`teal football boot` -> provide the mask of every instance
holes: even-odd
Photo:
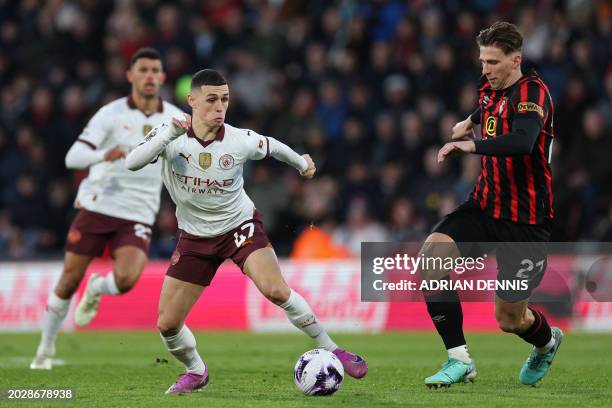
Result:
[[[520,382],[525,385],[533,385],[542,379],[549,371],[554,358],[563,340],[563,333],[558,327],[551,327],[552,335],[556,342],[549,352],[543,354],[536,351],[534,346],[531,352],[521,370],[519,376]]]
[[[449,358],[442,366],[441,370],[435,374],[425,379],[425,383],[428,388],[437,388],[450,387],[453,383],[469,382],[473,382],[477,374],[474,362],[468,364],[453,358]]]

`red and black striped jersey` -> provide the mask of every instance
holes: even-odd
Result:
[[[491,138],[511,132],[513,120],[519,117],[532,118],[540,122],[541,129],[531,154],[500,157],[483,155],[481,161],[481,170],[476,184],[470,197],[479,204],[485,213],[496,219],[503,219],[526,224],[540,224],[554,218],[552,183],[552,175],[550,165],[551,149],[554,136],[553,123],[554,107],[548,88],[535,71],[531,70],[524,75],[513,85],[503,90],[494,90],[484,76],[479,91],[479,108],[471,117],[472,122],[481,124],[481,135],[483,139]]]

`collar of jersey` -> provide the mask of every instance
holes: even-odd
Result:
[[[189,128],[187,132],[187,136],[193,138],[194,138],[204,147],[206,147],[215,141],[222,141],[224,137],[225,131],[225,127],[226,126],[222,125],[217,132],[214,139],[203,141],[195,135],[195,134],[192,127]]]
[[[132,109],[136,109],[137,110],[138,108],[132,96],[130,95],[129,94],[127,101],[128,107]],[[158,97],[158,103],[157,112],[162,114],[163,110],[163,102],[161,97]],[[145,116],[149,116],[151,115],[147,115]]]
[[[500,93],[504,93],[514,89],[514,87],[530,79],[539,78],[538,73],[533,68],[529,68],[523,74],[516,82],[508,87],[501,90],[493,90],[485,75],[481,75],[481,84],[480,89],[487,89],[487,88],[491,91]]]

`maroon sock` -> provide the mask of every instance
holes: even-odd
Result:
[[[546,319],[542,313],[530,307],[529,308],[533,313],[535,318],[533,323],[527,330],[527,331],[519,335],[522,339],[536,347],[543,347],[549,342],[552,337],[551,329]]]

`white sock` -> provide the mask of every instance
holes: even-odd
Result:
[[[53,291],[48,297],[46,309],[43,316],[41,341],[37,350],[37,355],[42,355],[53,356],[55,353],[55,342],[60,328],[68,313],[71,299],[60,299]]]
[[[206,367],[204,363],[196,349],[196,340],[193,334],[187,326],[183,325],[182,329],[176,335],[168,337],[161,336],[169,352],[175,356],[178,360],[184,364],[188,373],[192,373],[200,375],[204,374]]]
[[[536,351],[541,354],[545,354],[549,352],[555,344],[555,341],[554,336],[551,336],[551,338],[547,344],[545,346],[541,347],[535,347]]]
[[[471,363],[472,361],[471,357],[469,355],[467,345],[462,345],[447,350],[449,358],[453,358],[457,360],[461,361],[467,364]]]
[[[295,291],[291,289],[290,298],[283,304],[279,306],[284,309],[288,318],[293,325],[305,333],[315,341],[317,346],[329,351],[333,351],[338,348],[319,322],[305,299]]]
[[[93,294],[106,294],[114,296],[120,294],[120,292],[116,285],[115,276],[112,271],[104,276],[95,280],[90,287]]]

